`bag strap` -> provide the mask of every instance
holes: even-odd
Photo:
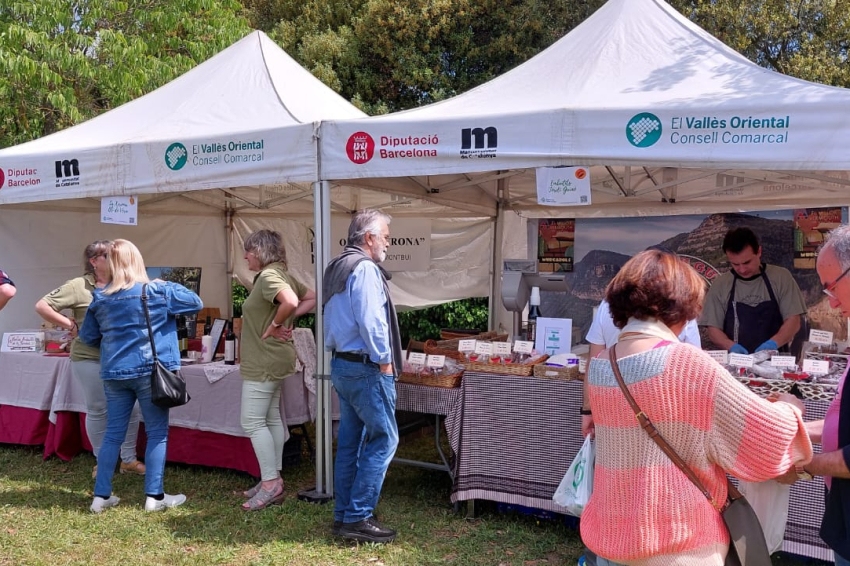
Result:
[[[157,356],[154,337],[153,334],[150,316],[148,306],[148,298],[146,292],[147,284],[143,284],[141,298],[147,326],[150,342],[154,364],[157,362]]]
[[[611,366],[618,383],[642,428],[646,431],[649,436],[670,459],[702,493],[717,510],[721,511],[725,506],[718,506],[714,500],[711,494],[689,466],[663,437],[648,417],[640,408],[625,383],[619,368],[616,355],[616,345],[612,345],[609,355]],[[740,491],[727,479],[727,488],[729,500],[733,501],[741,497]]]

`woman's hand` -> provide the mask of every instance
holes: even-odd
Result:
[[[261,340],[265,340],[266,338],[271,337],[284,341],[291,341],[293,329],[283,325],[276,327],[272,324],[269,325],[261,337]]]

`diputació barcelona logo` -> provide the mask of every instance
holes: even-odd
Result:
[[[346,153],[351,162],[358,164],[363,164],[369,161],[373,158],[375,149],[375,143],[373,138],[368,133],[360,131],[355,133],[350,136],[346,144]]]
[[[2,167],[0,167],[0,188],[4,188],[3,187],[5,183],[5,175],[3,171]]]
[[[166,165],[172,170],[176,171],[182,168],[187,162],[188,153],[185,147],[182,143],[176,142],[167,147],[164,158]]]
[[[652,146],[660,139],[662,132],[662,125],[661,121],[658,117],[651,113],[644,112],[636,115],[630,119],[626,127],[626,137],[631,144],[637,147],[643,148]]]

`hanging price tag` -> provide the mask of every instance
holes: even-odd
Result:
[[[511,349],[511,342],[493,342],[493,353],[498,356],[510,356],[512,352]]]
[[[829,331],[820,330],[812,329],[809,336],[809,342],[813,344],[826,345],[831,345],[833,342],[833,333]]]
[[[443,368],[445,365],[445,355],[427,355],[427,367],[432,368]]]
[[[713,359],[722,365],[726,365],[728,360],[729,353],[725,350],[710,350],[705,352]]]
[[[493,352],[493,344],[490,342],[477,342],[475,346],[475,353],[481,355],[491,355]]]
[[[740,354],[730,353],[728,357],[728,364],[733,366],[740,367],[751,368],[754,364],[754,360],[753,356],[749,355],[744,355]]]
[[[458,351],[462,353],[470,353],[476,351],[476,340],[472,339],[464,339],[459,341]]]
[[[411,352],[409,355],[409,361],[412,365],[421,366],[425,366],[426,362],[426,354],[417,352]]]
[[[533,349],[534,343],[531,341],[522,341],[518,340],[514,342],[514,351],[518,353],[529,354],[533,353]]]

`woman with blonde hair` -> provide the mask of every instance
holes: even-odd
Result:
[[[248,236],[243,246],[249,270],[258,272],[254,279],[252,289],[242,306],[243,317],[240,370],[244,380],[241,403],[241,425],[249,435],[260,465],[261,481],[254,487],[243,494],[249,499],[241,507],[247,511],[262,509],[283,499],[283,481],[280,475],[284,445],[288,432],[283,423],[280,412],[281,381],[295,371],[296,354],[291,335],[295,318],[313,309],[316,304],[315,292],[303,285],[287,271],[286,253],[279,233],[271,230],[259,230]]]
[[[145,457],[147,468],[145,475],[145,511],[159,511],[183,504],[187,498],[182,494],[172,495],[164,494],[163,479],[167,442],[169,410],[151,403],[151,375],[154,365],[149,333],[146,325],[142,297],[146,294],[158,359],[168,369],[174,371],[180,368],[179,346],[177,342],[176,315],[196,312],[204,307],[198,295],[177,283],[158,280],[149,281],[141,253],[131,241],[116,239],[108,252],[110,281],[104,289],[97,289],[79,334],[81,340],[89,346],[101,348],[101,376],[107,400],[107,421],[106,432],[100,453],[91,511],[97,513],[118,504],[120,499],[112,493],[112,480],[121,442],[126,432],[132,407],[137,401],[144,417],[147,442]]]
[[[729,534],[715,505],[723,505],[727,498],[726,473],[744,480],[758,482],[777,477],[811,461],[812,446],[802,420],[803,404],[791,395],[783,394],[773,403],[758,397],[703,351],[676,338],[688,320],[699,317],[705,291],[703,279],[675,254],[649,249],[631,258],[609,284],[605,293],[615,325],[621,330],[617,344],[589,361],[587,392],[595,427],[596,449],[594,490],[581,519],[581,535],[585,544],[597,555],[597,566],[635,565],[644,566],[722,565],[729,550]],[[710,492],[712,503],[642,429],[617,380],[610,357],[613,350],[625,384],[639,407]]]
[[[109,272],[107,253],[112,241],[98,240],[86,246],[84,253],[84,274],[68,281],[45,296],[36,303],[35,310],[42,318],[60,328],[67,329],[73,338],[70,351],[70,366],[73,374],[82,387],[86,405],[85,427],[95,458],[98,457],[106,428],[107,410],[103,383],[100,377],[100,352],[98,348],[89,347],[80,341],[77,333],[84,320],[95,289],[102,289],[109,282]],[[120,451],[121,463],[119,469],[121,473],[145,474],[145,465],[136,459],[136,445],[140,414],[137,404],[131,414],[126,436]],[[72,312],[69,317],[61,312],[69,308]],[[92,475],[96,476],[97,464]]]

